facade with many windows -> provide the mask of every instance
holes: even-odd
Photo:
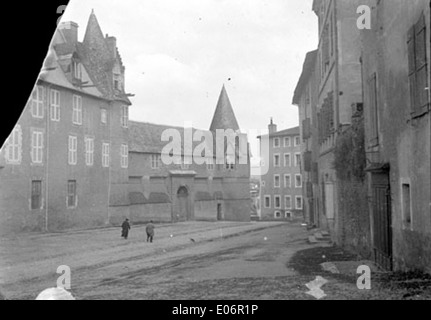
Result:
[[[261,219],[265,220],[280,219],[289,219],[302,214],[303,207],[302,186],[303,188],[301,169],[301,148],[299,128],[294,128],[282,131],[277,131],[277,126],[271,121],[269,128],[270,135],[257,137],[261,140],[261,157],[264,162],[261,167],[267,173],[261,176],[261,181],[260,196],[262,205],[261,208]]]
[[[107,66],[118,66],[120,79],[124,77],[124,69],[113,37],[104,37],[95,16],[92,12],[83,42],[78,42],[78,26],[72,22],[60,24],[55,34],[41,73],[20,119],[2,148],[0,156],[4,161],[0,183],[1,232],[34,231],[52,231],[73,228],[86,228],[108,224],[129,214],[128,199],[128,110],[130,102],[123,90],[115,89],[112,71]]]
[[[430,101],[430,8],[428,0],[396,1],[371,0],[357,1],[314,0],[313,9],[319,20],[319,43],[318,50],[307,53],[302,74],[295,91],[293,104],[298,106],[303,144],[304,202],[306,220],[310,225],[329,230],[334,242],[364,257],[372,259],[382,268],[406,271],[415,270],[431,272],[430,159]],[[361,4],[370,7],[371,29],[361,30],[356,27],[356,10]]]
[[[384,267],[399,270],[420,270],[431,273],[431,174],[430,168],[431,140],[431,95],[430,86],[431,82],[430,69],[431,59],[430,40],[431,36],[430,13],[430,3],[426,0],[398,1],[396,6],[389,1],[372,0],[374,29],[361,34],[363,50],[362,63],[363,68],[365,147],[367,155],[367,171],[370,219],[374,255],[377,262]],[[392,22],[395,16],[397,23]]]
[[[124,68],[114,37],[104,36],[93,12],[90,16],[83,42],[78,42],[78,26],[72,22],[61,23],[56,32],[42,71],[23,113],[12,133],[5,143],[0,154],[0,233],[28,231],[55,231],[74,228],[79,229],[119,224],[126,216],[133,222],[160,221],[219,220],[249,221],[251,208],[250,189],[250,165],[247,142],[244,150],[237,149],[239,139],[246,142],[246,136],[241,133],[226,91],[223,87],[210,131],[202,131],[205,135],[211,133],[215,136],[217,130],[230,130],[236,133],[234,154],[224,150],[226,154],[221,165],[211,155],[203,164],[196,164],[188,153],[181,152],[178,163],[167,165],[162,161],[163,149],[167,142],[162,142],[162,133],[171,127],[129,121],[129,108],[131,104],[125,91]],[[245,153],[246,163],[238,163],[239,152]]]

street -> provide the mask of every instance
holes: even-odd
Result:
[[[145,226],[133,226],[128,240],[120,239],[120,229],[115,228],[42,235],[21,235],[1,240],[0,287],[7,299],[33,299],[45,289],[55,287],[59,276],[56,272],[59,266],[65,265],[71,268],[71,292],[77,300],[220,300],[317,300],[308,293],[306,284],[314,280],[318,274],[329,281],[322,288],[327,296],[323,299],[367,299],[400,298],[399,294],[375,286],[370,290],[359,290],[356,285],[355,275],[336,275],[317,269],[317,273],[307,272],[312,266],[302,260],[298,253],[316,250],[330,250],[326,253],[328,260],[335,249],[327,244],[308,244],[308,232],[298,223],[267,222],[257,223],[240,223],[222,222],[216,223],[190,222],[177,224],[157,225],[155,241],[151,244],[145,242]],[[336,260],[343,259],[340,254]]]

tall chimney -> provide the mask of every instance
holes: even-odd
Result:
[[[269,134],[272,134],[277,132],[277,125],[273,123],[273,119],[272,117],[270,123],[268,127],[269,131]]]
[[[79,27],[77,23],[69,21],[70,22],[64,22],[60,23],[58,28],[63,34],[68,44],[76,44],[78,41],[78,27]]]
[[[117,40],[115,37],[107,35],[106,33],[106,38],[105,36],[106,42],[107,43],[110,53],[110,55],[111,59],[116,59],[117,55]]]

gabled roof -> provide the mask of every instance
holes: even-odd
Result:
[[[212,152],[212,154],[206,154],[206,156],[218,157],[221,154],[225,155],[227,151],[231,151],[234,149],[227,149],[232,146],[229,140],[224,142],[223,145],[223,149],[218,149],[218,147],[222,148],[222,146],[217,144],[217,136],[213,132],[192,128],[193,137],[197,131],[203,133],[203,138],[199,141],[192,141],[192,150],[188,151],[184,149],[184,141],[185,129],[186,128],[140,122],[130,121],[129,128],[129,151],[133,153],[158,154],[162,154],[164,150],[163,150],[170,142],[162,141],[162,136],[165,131],[173,129],[179,132],[181,139],[181,155],[192,156],[197,147],[203,147],[202,143],[208,143],[206,146],[205,151]],[[247,151],[235,149],[236,156],[244,156],[247,155],[240,152],[248,152],[248,144],[247,146]],[[247,138],[246,134],[240,134],[241,138]],[[214,139],[206,140],[207,136],[204,134],[208,134],[208,138],[212,137]]]
[[[231,104],[224,85],[223,86],[218,102],[212,122],[210,127],[210,131],[215,131],[218,129],[223,129],[227,130],[230,129],[234,131],[238,131],[240,129],[237,121]]]
[[[97,97],[102,98],[103,96],[99,90],[95,87],[79,88],[74,86],[69,80],[65,74],[62,68],[58,62],[58,57],[55,50],[52,48],[50,48],[47,56],[44,62],[42,71],[39,77],[43,81],[62,87],[81,92],[90,95]],[[82,75],[84,81],[88,81],[91,85],[91,80],[84,67]]]
[[[169,142],[162,141],[162,137],[163,133],[167,130],[173,129],[178,131],[181,137],[181,151],[184,155],[184,141],[185,127],[178,127],[140,122],[131,121],[129,127],[129,147],[131,152],[142,153],[161,154],[163,150],[169,143]],[[194,141],[192,145],[193,149],[197,146],[203,142],[196,142]],[[193,135],[197,131],[205,132],[204,130],[200,130],[192,128]]]
[[[317,50],[313,50],[315,51],[308,52],[305,59],[303,67],[303,70],[295,90],[292,104],[295,105],[299,105],[302,93],[303,93],[304,87],[305,87],[313,72],[315,67],[317,56]]]
[[[72,84],[70,69],[71,59],[76,59],[82,64],[86,78],[83,82],[87,82],[84,86],[93,86],[91,90],[83,90],[96,92],[104,98],[110,100],[120,101],[130,105],[131,103],[126,94],[116,92],[113,87],[113,66],[118,62],[124,71],[122,60],[117,47],[113,49],[108,44],[108,40],[104,37],[96,16],[93,10],[89,18],[83,42],[67,43],[65,37],[61,38],[57,37],[57,43],[52,44],[57,55],[57,59],[70,85],[76,90],[80,90],[80,88]],[[112,50],[115,50],[115,55],[112,54]],[[63,41],[58,42],[58,39],[63,39]],[[63,32],[58,30],[60,34]]]

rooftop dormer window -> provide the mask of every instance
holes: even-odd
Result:
[[[122,86],[121,75],[117,74],[114,74],[114,89],[118,91],[122,91]]]
[[[72,67],[73,77],[78,80],[81,80],[82,78],[82,67],[80,63],[76,61],[73,61],[72,63]]]

